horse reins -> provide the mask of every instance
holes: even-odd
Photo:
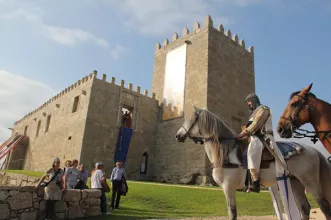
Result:
[[[310,140],[315,144],[318,140],[318,135],[320,134],[324,134],[323,139],[327,138],[327,135],[331,133],[331,130],[319,131],[309,131],[304,129],[300,129],[297,122],[300,111],[302,110],[304,106],[307,106],[309,117],[309,121],[311,118],[311,107],[308,102],[309,96],[307,93],[305,96],[303,96],[296,94],[295,96],[299,97],[301,101],[297,106],[295,110],[292,115],[294,115],[288,118],[283,116],[281,116],[281,118],[290,122],[293,132],[294,133],[292,137],[295,138],[303,138],[307,137],[312,139]],[[306,132],[305,134],[298,132],[299,131]]]

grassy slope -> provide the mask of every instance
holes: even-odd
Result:
[[[169,218],[199,216],[227,216],[226,204],[224,194],[221,190],[219,191],[195,188],[170,187],[165,185],[159,184],[158,185],[129,182],[129,194],[121,199],[121,210],[115,210],[111,217],[87,218],[91,220],[94,219],[100,220],[105,219],[126,219],[128,220],[148,218]],[[269,215],[273,213],[272,203],[269,193],[264,193],[256,194],[252,193],[248,194],[237,192],[237,208],[239,215],[254,215],[258,216],[263,215]],[[43,174],[39,172],[23,171],[10,171],[8,172],[19,173],[39,177]],[[310,195],[309,196],[310,202],[313,207],[317,207],[316,203],[312,199]],[[108,192],[107,196],[109,199],[110,195]]]

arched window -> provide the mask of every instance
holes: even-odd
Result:
[[[141,159],[140,174],[145,174],[147,173],[148,161],[148,153],[146,152],[144,152]]]

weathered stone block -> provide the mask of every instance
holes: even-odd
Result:
[[[9,197],[7,200],[7,201],[9,204],[11,209],[13,210],[17,210],[24,209],[32,207],[32,193],[28,192],[24,192],[12,197]]]
[[[10,186],[0,185],[0,191],[6,191],[10,190],[17,191],[21,191],[22,188],[19,186]]]
[[[81,190],[77,190],[73,189],[75,190],[67,190],[64,192],[64,196],[63,197],[65,201],[74,202],[79,202],[81,198]]]
[[[10,214],[10,210],[9,209],[8,204],[0,204],[0,220],[4,220],[8,218]]]
[[[11,211],[10,214],[11,217],[17,217],[18,213],[17,211]]]
[[[86,217],[87,216],[97,216],[101,214],[100,206],[93,206],[88,208],[85,210]]]
[[[22,213],[21,216],[21,220],[37,220],[38,218],[38,212],[36,211],[32,211],[34,212]]]
[[[197,176],[199,176],[199,173],[188,173],[190,174],[186,174],[183,178],[180,178],[178,182],[182,184],[194,184],[196,180]]]
[[[20,192],[18,191],[10,191],[9,195],[12,196],[18,195]]]
[[[39,209],[39,202],[35,202],[34,201],[33,206],[35,209]]]
[[[64,213],[66,211],[67,207],[67,203],[64,201],[57,201],[55,205],[55,212]]]
[[[96,189],[86,189],[82,191],[87,192],[88,196],[88,197],[92,197],[97,198],[101,197],[101,191]]]
[[[0,202],[3,202],[8,198],[9,194],[7,191],[0,191]]]
[[[82,200],[82,203],[86,206],[95,206],[100,205],[101,200],[98,198],[89,198]]]
[[[36,192],[37,188],[36,190],[36,187],[32,186],[24,186],[23,188],[22,186],[22,191],[27,192]]]
[[[88,195],[87,191],[83,190],[81,192],[82,195],[82,199],[84,199],[88,197]]]
[[[82,207],[78,206],[70,206],[68,209],[68,218],[70,219],[81,218],[85,216],[83,211]]]
[[[40,179],[41,178],[36,177],[28,176],[28,180],[26,181],[30,182],[34,182],[37,183]]]
[[[17,183],[19,182],[15,179],[10,179],[9,184],[14,186],[19,185],[21,185]]]

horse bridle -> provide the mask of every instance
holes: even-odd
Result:
[[[191,129],[192,129],[197,122],[198,122],[199,118],[201,112],[199,112],[199,113],[195,111],[194,114],[194,120],[193,122],[187,130],[184,125],[182,127],[185,131],[186,132],[185,135],[196,143],[200,142],[200,144],[204,144],[204,139],[206,138],[198,137],[192,137],[190,134]],[[200,128],[199,130],[199,134],[201,135]]]
[[[201,111],[197,112],[198,111],[195,111],[194,116],[194,120],[193,122],[187,130],[184,126],[184,124],[182,127],[185,131],[186,132],[185,135],[196,143],[198,143],[198,141],[201,145],[205,143],[203,142],[215,141],[215,137],[213,136],[205,138],[205,137],[193,137],[189,134],[191,130],[198,121],[201,113]],[[225,140],[237,140],[237,138],[235,137],[218,137],[218,141]],[[199,134],[202,136],[200,129],[199,127]]]
[[[281,118],[290,122],[292,130],[294,131],[300,127],[298,124],[298,116],[305,105],[308,110],[309,116],[309,120],[311,117],[311,107],[308,103],[308,95],[302,96],[297,94],[296,96],[300,98],[300,103],[296,102],[291,105],[295,104],[296,106],[296,107],[293,113],[289,118],[282,116],[281,117]]]
[[[297,94],[298,95],[294,95],[299,97],[301,101],[297,106],[292,115],[294,115],[289,118],[282,116],[281,117],[281,118],[290,122],[292,131],[297,135],[292,136],[294,137],[292,138],[302,138],[306,137],[311,138],[311,139],[314,144],[317,142],[318,138],[318,134],[324,134],[323,138],[327,138],[327,135],[331,133],[331,130],[321,131],[318,132],[314,131],[314,132],[303,129],[299,129],[300,125],[299,127],[297,120],[301,110],[302,110],[305,105],[308,110],[309,118],[309,122],[311,118],[311,111],[312,107],[308,103],[309,95],[302,96]],[[299,130],[308,133],[306,134],[300,133],[298,132]],[[327,161],[331,162],[331,156]],[[297,102],[292,104],[292,105],[297,103]],[[310,134],[315,134],[313,135],[308,135]]]

